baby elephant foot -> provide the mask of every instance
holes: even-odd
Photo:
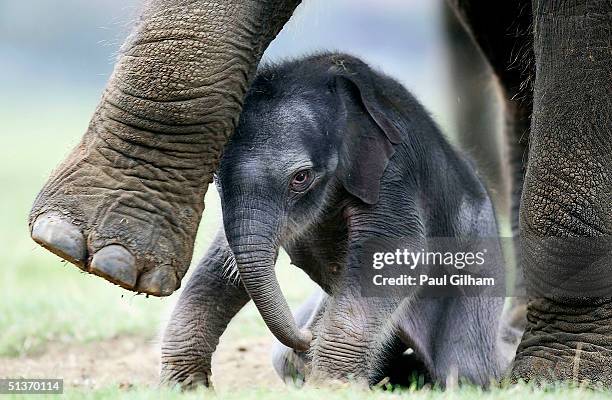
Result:
[[[190,263],[197,229],[204,206],[203,199],[221,148],[208,142],[202,135],[173,135],[156,132],[170,129],[164,126],[151,126],[153,133],[133,127],[138,123],[123,124],[117,121],[130,116],[103,99],[81,143],[54,172],[36,199],[29,220],[32,238],[42,246],[86,271],[95,274],[127,289],[157,296],[168,296],[176,290]]]
[[[198,365],[180,365],[167,360],[162,360],[162,367],[160,375],[160,384],[164,386],[173,387],[178,387],[182,390],[193,390],[201,387],[205,387],[212,390],[212,383],[210,379],[211,374],[210,370]]]
[[[590,304],[574,305],[570,306],[553,302],[549,300],[539,299],[530,302],[527,315],[528,319],[527,326],[512,366],[511,381],[554,382],[560,381],[595,386],[612,387],[612,303],[608,300],[599,304],[594,300]]]

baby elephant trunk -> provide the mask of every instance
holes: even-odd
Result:
[[[282,293],[276,277],[274,268],[279,248],[278,237],[280,228],[278,218],[270,215],[261,208],[252,205],[245,209],[244,205],[238,208],[232,207],[227,213],[224,209],[224,221],[228,242],[234,255],[241,280],[269,329],[282,344],[299,351],[304,351],[308,349],[312,336],[309,331],[302,331],[298,328],[285,298]]]

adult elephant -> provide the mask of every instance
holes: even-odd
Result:
[[[148,0],[134,30],[125,43],[110,80],[83,140],[53,174],[37,198],[30,216],[31,236],[40,244],[83,269],[131,290],[162,296],[176,291],[190,262],[196,230],[204,207],[203,198],[224,145],[237,123],[245,92],[265,48],[289,19],[299,0],[240,1],[236,0]],[[605,273],[611,266],[609,241],[612,231],[612,155],[610,81],[610,30],[612,9],[606,0],[488,2],[455,0],[452,4],[497,74],[506,99],[507,130],[513,144],[514,213],[521,237],[521,262],[530,292],[527,327],[511,371],[515,378],[579,379],[612,384],[612,303]],[[275,311],[257,303],[274,334],[297,348],[308,347],[308,335],[298,330],[272,274],[257,287],[248,287],[249,292],[274,291]],[[592,297],[584,289],[597,272],[598,289]],[[211,288],[224,284],[220,277],[210,276]],[[211,331],[219,328],[224,321],[211,322]],[[206,359],[209,348],[194,356]],[[533,89],[524,86],[532,77]]]

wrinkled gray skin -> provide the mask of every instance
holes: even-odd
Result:
[[[502,354],[500,317],[504,299],[483,291],[480,297],[416,298],[421,292],[385,297],[362,297],[359,278],[372,266],[362,263],[366,244],[373,239],[390,244],[401,238],[455,237],[496,237],[497,229],[490,199],[469,164],[455,154],[422,107],[400,84],[374,71],[355,58],[340,54],[323,54],[262,69],[248,92],[237,131],[226,147],[218,173],[217,183],[222,200],[224,228],[180,299],[164,337],[162,379],[182,383],[208,383],[211,354],[227,322],[251,297],[273,333],[291,330],[282,325],[293,322],[277,311],[287,304],[279,304],[280,290],[274,276],[274,265],[280,246],[287,251],[293,264],[304,270],[321,288],[294,316],[299,328],[315,335],[308,351],[293,350],[289,340],[281,335],[273,361],[280,375],[288,379],[297,378],[316,383],[351,380],[371,386],[386,376],[407,379],[417,372],[440,384],[459,379],[482,385],[500,377],[515,348]],[[311,183],[302,191],[292,186],[292,180],[302,171],[309,171]],[[487,265],[487,273],[500,279],[503,275],[503,264]],[[415,349],[411,361],[401,354],[408,348]],[[241,282],[231,284],[231,277],[240,275]]]
[[[299,2],[290,0],[147,0],[140,18],[124,45],[106,89],[82,141],[51,176],[34,203],[29,220],[33,240],[86,271],[93,273],[130,290],[164,297],[177,289],[190,263],[196,231],[204,207],[203,198],[225,144],[236,127],[244,98],[263,51],[290,17]],[[590,381],[612,386],[612,306],[609,275],[612,228],[612,142],[611,105],[609,91],[611,6],[608,0],[531,1],[497,2],[474,0],[449,0],[498,76],[503,94],[512,161],[514,235],[521,247],[520,259],[530,297],[525,334],[513,364],[512,378]],[[297,349],[308,347],[309,332],[300,331],[280,296],[275,297],[277,325],[268,314],[266,321],[279,339]],[[250,297],[259,298],[259,310],[265,309],[262,300],[278,290],[270,279],[261,281],[259,293],[249,288]],[[542,243],[541,237],[590,238],[579,245],[562,241]],[[580,285],[589,280],[603,284],[605,290],[585,291]],[[568,292],[551,292],[551,281],[565,284]],[[217,331],[221,323],[205,328]]]

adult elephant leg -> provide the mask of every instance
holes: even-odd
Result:
[[[244,1],[240,0],[152,0],[146,2],[140,19],[124,45],[111,77],[82,141],[53,173],[35,201],[29,220],[32,238],[38,243],[81,268],[131,290],[160,296],[169,295],[177,288],[190,263],[196,232],[204,206],[204,196],[223,147],[236,125],[245,92],[263,51],[289,18],[299,0]]]
[[[509,213],[515,263],[515,283],[512,298],[504,319],[513,329],[522,330],[525,325],[525,309],[526,305],[524,275],[519,262],[519,207],[524,184],[525,168],[527,164],[532,108],[531,80],[534,61],[531,30],[532,19],[531,0],[497,3],[484,0],[448,0],[450,4],[491,67],[499,83],[503,116],[503,128],[506,144],[503,158],[507,161],[509,184]],[[482,134],[492,134],[480,128]],[[504,203],[496,200],[496,207]],[[479,153],[475,157],[483,157]],[[455,57],[462,57],[461,53]],[[466,66],[464,70],[470,71]]]
[[[503,157],[502,137],[498,119],[500,100],[494,82],[493,71],[451,7],[447,6],[443,8],[444,23],[447,46],[448,70],[452,84],[448,103],[453,115],[453,123],[459,146],[474,161],[479,172],[484,179],[498,215],[507,218],[508,201],[506,172]]]
[[[608,1],[596,1],[534,2],[534,49],[536,60],[534,107],[529,159],[521,208],[521,227],[522,257],[530,299],[528,306],[527,326],[512,367],[512,378],[531,380],[565,380],[599,382],[612,387],[612,312],[610,272],[612,265],[611,249],[612,221],[612,103],[610,99],[610,30],[612,10]]]
[[[511,328],[518,330],[519,335],[524,329],[526,322],[526,306],[527,300],[523,269],[520,260],[520,232],[519,228],[520,212],[520,202],[524,186],[525,168],[527,163],[532,106],[532,98],[530,93],[522,93],[518,86],[513,86],[514,90],[508,88],[504,90],[505,98],[504,123],[507,140],[507,158],[509,163],[510,181],[510,221],[512,237],[512,242],[514,249],[514,263],[515,267],[514,280],[514,286],[509,306],[506,310],[504,320]],[[510,86],[510,81],[505,83]]]
[[[166,384],[178,384],[184,388],[191,388],[199,385],[210,386],[211,366],[211,358],[227,325],[235,315],[249,300],[248,294],[238,279],[237,271],[231,269],[232,255],[227,244],[223,230],[221,230],[212,246],[193,274],[173,311],[163,337],[161,363],[161,383]]]

